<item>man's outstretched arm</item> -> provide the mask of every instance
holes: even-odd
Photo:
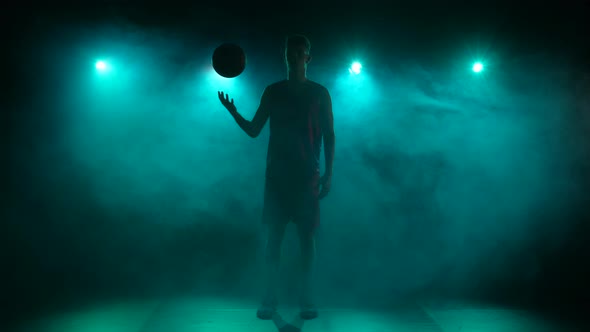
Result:
[[[233,102],[233,99],[229,102],[229,97],[220,91],[218,92],[220,100],[222,103],[234,118],[236,122],[244,132],[253,138],[257,137],[260,133],[266,122],[269,117],[270,112],[269,107],[269,95],[268,88],[264,90],[259,107],[252,121],[249,121],[243,118],[238,112]]]

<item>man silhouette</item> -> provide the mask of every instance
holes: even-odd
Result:
[[[315,256],[315,233],[320,221],[319,201],[330,192],[335,143],[331,97],[327,89],[321,85],[308,79],[306,75],[307,66],[311,60],[309,39],[302,35],[291,35],[286,38],[285,49],[285,60],[288,74],[287,79],[269,85],[264,89],[259,106],[252,121],[245,120],[238,112],[233,100],[221,91],[217,93],[221,102],[234,118],[238,125],[251,137],[257,137],[268,119],[270,119],[270,135],[268,147],[262,222],[268,226],[268,237],[265,256],[266,266],[266,292],[256,315],[261,319],[271,319],[278,305],[276,290],[277,285],[282,242],[287,224],[292,221],[296,224],[301,248],[301,292],[300,296],[301,318],[310,319],[317,317],[317,310],[313,304],[311,284],[313,263]],[[320,178],[319,164],[322,138],[324,143],[325,165],[325,174]]]

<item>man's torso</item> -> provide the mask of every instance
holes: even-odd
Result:
[[[319,163],[322,135],[320,124],[320,113],[326,89],[319,84],[309,80],[304,83],[297,83],[285,80],[273,84],[269,86],[271,94],[269,123],[270,121],[270,136],[267,157],[266,177],[283,179],[287,178],[304,180],[312,178],[319,173]]]

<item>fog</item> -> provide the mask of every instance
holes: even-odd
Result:
[[[227,39],[141,28],[129,24],[70,26],[46,34],[22,60],[30,64],[21,74],[28,92],[15,113],[18,120],[11,147],[13,197],[11,213],[11,248],[20,254],[14,272],[40,293],[109,291],[164,294],[216,289],[257,296],[262,274],[265,230],[261,223],[268,124],[255,140],[244,134],[217,99],[218,89],[228,93],[245,119],[254,117],[264,86],[287,77],[280,51],[283,40],[233,38],[245,49],[248,61],[245,73],[234,79],[220,79],[210,68],[212,50]],[[431,64],[400,55],[375,54],[363,61],[363,72],[357,78],[346,70],[353,56],[338,48],[318,47],[312,37],[312,56],[307,77],[327,87],[332,96],[336,142],[332,191],[321,203],[321,224],[317,236],[316,284],[322,297],[382,301],[422,294],[478,294],[528,285],[531,290],[547,266],[542,260],[563,247],[582,218],[587,197],[590,79],[558,54],[485,54],[486,68],[480,76],[469,71],[473,59],[468,53]],[[294,225],[290,224],[283,248],[283,287],[296,286],[299,251]],[[104,58],[113,68],[107,73],[97,74],[93,62]]]

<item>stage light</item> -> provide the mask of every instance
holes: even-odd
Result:
[[[472,69],[475,73],[479,73],[483,71],[484,67],[482,63],[480,62],[475,62],[472,67]]]
[[[354,61],[349,69],[349,72],[356,75],[360,74],[362,67],[361,63]]]

